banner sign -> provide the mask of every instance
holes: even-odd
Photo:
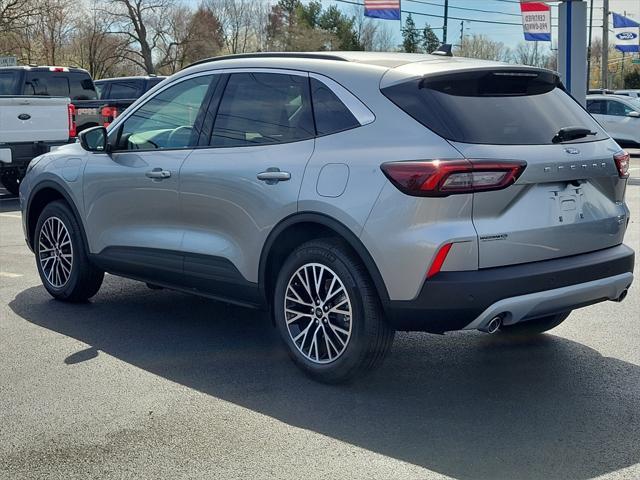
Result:
[[[623,52],[640,52],[640,23],[637,22],[625,16],[613,13],[613,23],[616,47],[619,50]]]
[[[17,58],[14,56],[0,56],[0,67],[7,67],[16,66],[17,64]]]
[[[551,41],[551,12],[550,8],[546,3],[537,1],[522,1],[520,6],[521,8],[524,36],[526,41]]]
[[[401,20],[401,13],[400,0],[364,0],[365,16],[375,18],[390,20]]]

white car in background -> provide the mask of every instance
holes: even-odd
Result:
[[[613,93],[616,95],[620,95],[638,99],[639,97],[640,99],[640,89],[628,89],[626,90],[617,90]]]
[[[640,147],[640,103],[637,99],[626,96],[616,95],[589,95],[587,98],[587,110],[604,128],[609,134],[613,138],[619,143],[624,146],[629,146]]]

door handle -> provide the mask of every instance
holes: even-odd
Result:
[[[263,181],[264,181],[268,184],[275,184],[281,181],[286,181],[290,180],[291,176],[289,172],[282,171],[278,168],[274,167],[271,167],[264,171],[257,174],[257,179]]]
[[[161,179],[159,180],[165,179],[171,177],[171,172],[167,170],[164,170],[160,168],[155,168],[152,170],[145,173],[146,177],[153,179]]]

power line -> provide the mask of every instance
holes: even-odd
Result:
[[[521,14],[512,13],[508,12],[501,12],[493,10],[489,10],[466,7],[449,6],[450,9],[462,10],[467,11],[486,13],[505,15],[512,16],[521,17]],[[404,1],[415,3],[427,5],[432,6],[442,7],[442,5],[422,0],[406,0]]]
[[[449,19],[454,20],[462,20],[472,22],[485,23],[489,24],[522,26],[522,23],[509,22],[493,20],[482,20],[470,18],[460,17],[448,16]],[[443,15],[431,14],[409,10],[402,9],[400,12],[410,14],[443,19],[445,18]],[[330,0],[335,2],[348,4],[352,5],[363,6],[363,4],[357,1],[349,0]]]

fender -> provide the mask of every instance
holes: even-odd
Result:
[[[83,220],[72,198],[73,198],[67,186],[60,182],[50,179],[39,182],[32,190],[26,204],[25,214],[26,220],[26,231],[27,243],[33,252],[33,243],[30,237],[31,234],[29,226],[30,212],[33,200],[40,191],[47,188],[54,190],[63,197],[71,209],[80,227],[82,238],[86,252],[90,252],[89,248]]]
[[[387,305],[389,301],[388,293],[382,277],[371,255],[361,241],[350,229],[340,222],[324,214],[313,212],[297,212],[282,220],[273,228],[264,244],[260,258],[259,271],[259,283],[262,295],[267,299],[266,288],[266,274],[267,260],[276,240],[283,231],[296,224],[303,223],[315,223],[326,227],[334,231],[351,246],[359,256],[373,281],[383,306]]]

